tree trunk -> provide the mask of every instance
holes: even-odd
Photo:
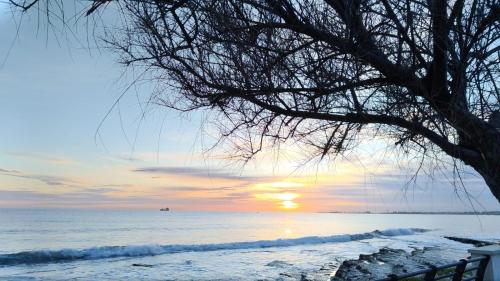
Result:
[[[498,133],[492,135],[488,135],[486,141],[487,147],[482,146],[481,153],[482,163],[479,165],[472,165],[481,175],[490,189],[492,193],[497,199],[500,204],[500,137]]]
[[[500,204],[500,111],[497,110],[491,114],[488,124],[493,127],[493,131],[487,136],[487,140],[490,148],[485,155],[482,155],[485,160],[486,164],[486,174],[483,176],[492,193],[497,199]]]
[[[445,113],[450,121],[456,127],[459,137],[459,145],[466,150],[470,149],[476,152],[476,156],[471,158],[461,157],[457,157],[475,169],[484,179],[486,183],[497,200],[500,204],[500,113],[497,111],[492,114],[488,122],[479,119],[460,107],[452,107],[446,108],[446,103],[437,102],[438,108]]]
[[[489,188],[500,204],[500,173],[498,173],[491,175],[486,174],[480,171],[479,172],[484,179]]]

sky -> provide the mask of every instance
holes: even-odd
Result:
[[[452,172],[447,168],[433,176],[420,175],[415,183],[409,183],[413,174],[411,169],[404,169],[397,151],[386,151],[383,141],[366,139],[359,148],[347,157],[305,164],[306,155],[292,144],[285,145],[279,150],[266,150],[245,166],[228,160],[229,156],[223,146],[207,152],[218,132],[205,123],[207,112],[195,112],[188,115],[152,105],[147,102],[154,85],[141,83],[130,86],[137,76],[134,71],[125,69],[116,62],[117,56],[106,49],[99,49],[87,42],[85,28],[73,29],[75,34],[48,32],[43,27],[37,28],[37,17],[25,15],[18,29],[19,17],[13,18],[5,4],[0,2],[0,208],[122,208],[155,209],[167,206],[175,210],[222,211],[297,211],[311,212],[332,211],[378,212],[393,211],[446,211],[499,210],[499,205],[482,180],[472,171],[463,177],[469,198],[461,188],[454,189]]]

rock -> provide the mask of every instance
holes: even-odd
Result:
[[[154,266],[149,264],[134,263],[133,265],[132,263],[132,266],[141,267],[146,267],[150,268]]]
[[[292,266],[293,265],[284,261],[276,260],[275,260],[265,265],[267,266],[279,268],[284,268]]]
[[[477,247],[479,247],[491,245],[496,244],[491,242],[478,240],[468,238],[454,237],[448,236],[444,236],[444,238],[455,241],[460,242],[466,244],[471,244]]]
[[[455,261],[458,257],[450,257],[443,249],[437,248],[427,248],[413,250],[411,253],[399,249],[383,248],[376,253],[368,255],[360,255],[359,260],[347,260],[342,263],[336,273],[331,279],[333,281],[368,280],[375,280],[384,278],[391,274],[401,274],[416,271],[427,268],[431,265],[441,265]]]

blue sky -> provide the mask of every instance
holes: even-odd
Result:
[[[385,154],[381,142],[367,142],[350,158],[303,166],[299,170],[302,155],[290,144],[276,161],[274,151],[266,151],[245,167],[212,157],[224,155],[222,147],[213,153],[203,153],[213,140],[206,132],[216,135],[212,127],[203,124],[205,111],[185,115],[147,104],[147,97],[155,85],[142,83],[129,89],[116,107],[112,106],[134,79],[134,73],[117,65],[115,55],[103,49],[98,50],[79,43],[71,36],[55,35],[42,28],[37,32],[37,17],[25,17],[17,36],[15,22],[4,5],[0,4],[0,133],[0,207],[155,208],[166,205],[183,210],[239,210],[244,211],[293,209],[307,211],[324,211],[461,210],[472,210],[471,204],[462,191],[456,192],[448,180],[438,174],[435,179],[422,175],[416,185],[406,186],[411,173],[397,167],[394,152]],[[479,210],[498,210],[498,204],[481,179],[473,175],[464,177],[475,207]],[[85,31],[79,30],[75,38],[85,43]],[[110,113],[100,127],[101,122],[111,108]],[[445,172],[451,178],[451,172]]]

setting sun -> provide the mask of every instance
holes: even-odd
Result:
[[[288,210],[296,209],[300,206],[296,202],[292,201],[300,196],[300,195],[296,193],[286,192],[282,193],[260,193],[255,195],[255,197],[259,200],[274,201],[278,203],[278,208]]]
[[[289,200],[284,200],[286,201],[282,201],[281,206],[282,208],[287,209],[294,209],[298,208],[298,204],[294,202]]]

